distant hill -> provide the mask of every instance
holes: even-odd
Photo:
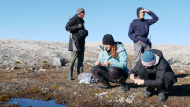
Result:
[[[45,64],[49,64],[55,66],[60,66],[62,65],[64,60],[69,60],[70,55],[70,51],[68,51],[68,43],[62,42],[42,41],[28,40],[0,39],[0,66],[41,66]],[[190,46],[182,45],[169,44],[165,44],[163,45],[153,45],[154,50],[155,49],[160,49],[163,53],[165,58],[169,61],[172,66],[172,67],[179,68],[185,68],[190,69]],[[97,57],[101,50],[99,46],[99,45],[103,45],[101,41],[97,41],[95,42],[88,42],[86,43],[85,60],[84,64],[89,64],[93,65],[94,61],[96,61]],[[128,62],[131,63],[133,58],[134,50],[133,44],[129,43],[124,43],[124,48],[125,48],[127,52],[129,57],[130,57]]]

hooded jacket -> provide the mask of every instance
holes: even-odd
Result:
[[[139,41],[139,40],[145,43],[149,42],[149,39],[147,37],[149,33],[149,26],[153,24],[158,21],[158,17],[151,11],[150,10],[148,14],[154,19],[143,19],[145,18],[141,19],[137,19],[139,18],[133,20],[130,25],[128,35],[130,38],[130,39],[134,41],[135,43]],[[137,38],[137,36],[142,36],[141,38]]]
[[[72,32],[73,39],[76,43],[76,44],[78,51],[85,51],[85,40],[86,36],[84,37],[80,37],[79,32],[79,30],[83,29],[84,30],[85,30],[84,25],[84,20],[81,18],[76,14],[76,15],[71,18],[67,24],[65,28],[68,32],[69,30],[71,34]],[[73,51],[73,43],[70,37],[69,36],[70,41],[69,39],[69,49],[67,50],[72,51]],[[78,24],[82,24],[82,28],[80,28],[79,29]]]
[[[155,86],[157,87],[162,85],[163,84],[164,76],[166,72],[170,72],[174,73],[172,69],[171,68],[170,64],[168,62],[163,56],[162,52],[159,50],[155,49],[152,49],[148,51],[152,51],[154,54],[156,58],[156,60],[155,64],[151,67],[146,69],[149,75],[150,74],[155,75],[155,79],[153,80],[144,80],[144,85],[146,86],[150,86],[154,87]],[[140,67],[145,67],[142,64],[141,60],[139,60],[139,61],[135,67],[130,71],[130,74],[135,74],[135,76],[138,76],[138,70],[142,68]]]
[[[109,55],[104,46],[101,46],[102,50],[99,55],[98,60],[99,61],[102,63],[105,62],[111,62],[110,66],[105,68],[108,70],[109,70],[109,68],[113,66],[116,67],[123,69],[127,74],[129,70],[128,71],[127,64],[127,53],[123,46],[124,45],[120,42],[115,42],[117,45],[117,56],[118,57],[114,58],[110,55]]]

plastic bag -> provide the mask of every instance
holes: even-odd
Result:
[[[77,79],[79,82],[80,83],[90,84],[92,82],[98,82],[93,76],[91,73],[83,73],[79,74]]]

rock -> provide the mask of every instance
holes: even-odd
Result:
[[[35,70],[35,68],[29,68],[29,70]]]
[[[53,65],[56,65],[61,66],[62,64],[61,63],[61,59],[58,57],[54,57],[54,60]]]
[[[15,70],[16,68],[17,67],[13,66],[12,65],[11,70]]]
[[[187,73],[183,70],[179,70],[176,72],[183,73]]]
[[[5,70],[10,70],[10,68],[6,68]]]
[[[171,106],[163,105],[163,107],[169,107]]]
[[[39,71],[44,71],[45,73],[46,69],[39,69]]]
[[[128,98],[127,97],[126,102],[130,103],[134,103],[134,99],[130,98]]]
[[[125,98],[123,97],[119,99],[119,102],[122,103],[125,101]]]
[[[132,93],[132,95],[127,97],[126,102],[130,103],[134,103],[134,99],[135,97],[133,95]]]

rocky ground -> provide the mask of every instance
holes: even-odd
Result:
[[[0,78],[0,106],[20,106],[18,105],[4,105],[4,102],[9,101],[11,97],[14,98],[22,98],[41,99],[47,101],[53,98],[59,104],[65,104],[68,106],[80,106],[95,107],[104,106],[108,107],[129,106],[141,107],[141,106],[176,107],[183,107],[190,106],[190,68],[189,57],[190,52],[188,50],[190,46],[170,45],[154,45],[152,46],[158,49],[161,49],[165,55],[164,55],[171,64],[176,76],[177,76],[178,82],[173,85],[167,92],[167,100],[163,102],[157,100],[157,96],[156,94],[149,98],[144,98],[142,95],[146,88],[147,87],[138,86],[134,84],[132,80],[127,79],[126,83],[127,82],[130,88],[128,92],[124,93],[121,92],[121,85],[111,83],[112,88],[108,89],[96,89],[96,86],[101,85],[101,83],[81,84],[77,80],[76,69],[74,69],[74,80],[70,81],[67,80],[67,71],[69,52],[66,51],[61,53],[64,50],[60,47],[55,47],[54,51],[50,49],[56,44],[65,44],[67,47],[67,43],[56,43],[52,42],[49,46],[50,43],[38,41],[44,45],[37,45],[39,49],[35,53],[29,54],[24,53],[30,48],[25,48],[21,49],[17,42],[16,44],[14,43],[15,41],[8,40],[9,42],[4,41],[0,41],[0,43],[4,42],[4,48],[1,43],[1,55]],[[101,49],[97,47],[102,42],[95,42],[97,43],[90,42],[92,43],[87,43],[86,48],[85,56],[84,71],[90,73],[90,70],[94,63]],[[132,44],[125,44],[125,47],[128,53],[128,68],[131,69],[131,64],[133,57],[133,49]],[[39,66],[35,65],[30,65],[24,64],[24,57],[28,58],[29,62],[35,62],[38,58],[42,57],[46,59],[39,60]],[[58,63],[52,64],[56,61],[51,59],[57,55],[57,48],[61,55],[56,58],[59,59],[64,59],[62,66],[55,66],[56,64],[60,64],[58,59]],[[17,60],[12,60],[18,55],[22,53],[26,55],[20,56],[20,64],[16,63]],[[11,46],[6,43],[14,44],[18,47],[19,51],[14,48],[10,49]],[[47,50],[46,55],[42,54],[44,50],[43,46]],[[35,57],[35,55],[32,57],[29,55],[37,54],[38,51],[39,57]],[[108,94],[99,96],[96,95],[105,92]],[[30,41],[25,41],[26,43],[31,42],[32,45],[34,43]],[[179,48],[184,52],[180,53]],[[11,51],[13,53],[4,54]],[[37,50],[34,47],[32,51]],[[45,58],[50,55],[49,59]],[[20,44],[24,42],[20,40]],[[49,50],[46,47],[50,47]],[[54,54],[51,53],[54,52]]]
[[[83,106],[94,107],[105,106],[109,107],[116,106],[114,107],[123,106],[156,106],[163,107],[161,106],[168,107],[176,107],[180,106],[181,107],[190,106],[190,70],[180,69],[174,69],[176,75],[178,79],[178,82],[174,84],[174,86],[169,89],[167,93],[168,96],[167,101],[162,102],[157,100],[157,96],[156,94],[149,98],[144,98],[142,95],[146,88],[144,87],[135,85],[129,78],[126,82],[128,83],[130,89],[128,92],[124,93],[121,92],[121,87],[117,84],[111,84],[113,88],[107,89],[96,89],[96,86],[101,85],[101,83],[81,84],[77,81],[76,68],[74,74],[74,79],[76,80],[70,81],[67,80],[67,71],[66,67],[57,69],[49,69],[45,71],[38,71],[30,72],[26,70],[14,70],[10,71],[2,70],[0,72],[0,101],[2,102],[10,100],[10,97],[17,98],[22,98],[41,99],[47,101],[51,99],[55,99],[57,104],[65,104],[68,106],[78,106],[85,107]],[[95,95],[103,92],[107,92],[108,96],[104,95],[100,96]],[[90,66],[85,66],[85,72],[90,72]]]

